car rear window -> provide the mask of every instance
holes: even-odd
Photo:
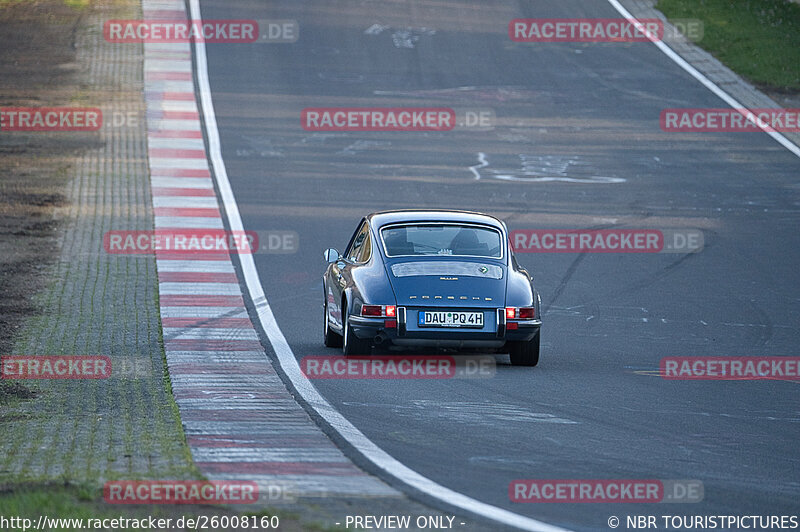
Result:
[[[470,225],[446,224],[411,224],[399,226],[384,227],[380,232],[386,256],[470,256],[492,258],[502,258],[502,240],[500,232],[493,228]]]

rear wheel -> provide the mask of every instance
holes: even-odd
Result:
[[[344,301],[342,306],[343,322],[344,335],[343,342],[343,351],[345,356],[350,356],[369,355],[371,350],[372,341],[358,338],[353,331],[348,319],[347,303]]]
[[[324,317],[323,316],[324,324],[324,328],[323,332],[324,338],[324,345],[327,347],[342,347],[343,343],[342,336],[336,333],[330,329],[327,299],[323,305]]]
[[[535,337],[529,341],[513,342],[508,342],[510,358],[512,365],[517,366],[535,366],[539,363],[540,345],[540,331],[537,331]]]

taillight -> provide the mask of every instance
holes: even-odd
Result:
[[[361,305],[361,315],[369,317],[388,317],[392,318],[396,317],[396,305],[387,305],[383,306],[379,305]]]
[[[534,319],[535,317],[535,308],[531,307],[526,307],[524,308],[520,308],[519,311],[519,318],[522,319]]]
[[[506,307],[506,318],[510,320],[513,319],[535,319],[535,308],[531,307],[524,307],[520,308],[516,307]]]
[[[371,316],[378,317],[382,316],[383,308],[379,305],[362,305],[361,310],[361,316]]]

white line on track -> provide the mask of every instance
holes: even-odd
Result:
[[[644,26],[626,9],[622,6],[618,0],[608,0],[611,5],[624,17],[632,21],[638,30],[643,33],[668,57],[734,109],[745,109],[746,107],[726,92],[703,74],[686,61],[669,47],[666,43],[657,39],[657,36],[651,36],[648,32],[644,31]],[[779,132],[771,131],[764,127],[756,121],[752,122],[791,152],[800,158],[800,147],[795,144]]]
[[[452,506],[497,522],[529,531],[560,532],[564,529],[487,504],[445,487],[412,470],[388,454],[370,440],[325,400],[319,392],[301,372],[295,356],[278,325],[259,280],[253,257],[249,255],[239,255],[246,285],[261,324],[277,356],[282,369],[306,402],[336,431],[369,461],[396,479],[426,495]],[[195,41],[194,46],[196,56],[198,89],[209,145],[209,156],[214,169],[214,173],[231,231],[243,231],[243,225],[237,204],[228,177],[221,151],[221,144],[214,110],[209,81],[205,43]],[[191,20],[201,21],[199,0],[189,0]]]
[[[486,154],[482,152],[477,153],[479,163],[478,165],[470,166],[469,168],[475,177],[476,181],[481,179],[481,175],[478,170],[485,167],[489,165],[488,161],[486,159]]]

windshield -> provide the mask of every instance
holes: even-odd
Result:
[[[448,256],[470,256],[492,258],[502,258],[502,238],[500,232],[495,229],[480,226],[449,224],[415,224],[413,225],[393,226],[382,229],[380,233],[387,256],[425,256],[429,255]]]

